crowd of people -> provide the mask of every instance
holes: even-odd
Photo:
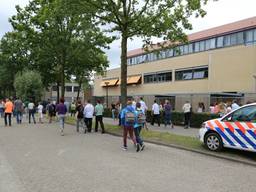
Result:
[[[88,100],[84,103],[80,100],[69,104],[62,97],[57,105],[55,101],[41,102],[35,104],[32,100],[23,103],[21,99],[17,98],[13,101],[7,98],[4,100],[0,100],[0,115],[4,120],[5,126],[12,126],[12,117],[16,117],[17,124],[21,124],[24,116],[28,119],[28,123],[43,123],[46,121],[45,116],[47,113],[48,117],[48,123],[52,123],[52,121],[58,118],[60,125],[60,133],[63,137],[64,131],[65,119],[68,113],[76,118],[76,131],[84,133],[92,132],[93,120],[95,115],[95,123],[94,132],[98,132],[98,127],[101,126],[101,133],[104,134],[105,132],[103,120],[104,107],[100,100],[97,100],[97,104],[95,106]],[[147,128],[146,119],[148,107],[142,97],[136,100],[132,98],[127,100],[127,104],[123,109],[120,103],[112,103],[111,107],[112,117],[115,122],[119,118],[119,124],[123,129],[123,144],[122,146],[123,150],[127,150],[127,142],[128,134],[135,147],[137,152],[142,151],[145,146],[140,135],[142,128]],[[163,115],[165,127],[175,128],[171,120],[172,112],[173,108],[168,100],[165,100],[164,104],[159,103],[155,100],[151,109],[151,126],[156,123],[160,127],[160,117]],[[231,102],[226,103],[220,102],[210,106],[209,112],[215,114],[222,116],[240,107],[235,99]],[[191,119],[192,107],[188,100],[182,107],[184,115],[184,128],[189,128]],[[199,102],[197,111],[198,113],[207,112],[205,109],[204,103]],[[38,115],[34,116],[37,111]]]
[[[171,116],[173,108],[170,103],[169,100],[165,100],[165,102],[163,103],[158,103],[157,100],[154,100],[154,104],[152,105],[151,109],[149,109],[147,105],[143,99],[143,97],[141,97],[138,99],[131,98],[130,101],[132,102],[132,106],[135,110],[136,108],[136,103],[140,103],[142,111],[146,114],[147,111],[150,110],[152,118],[151,119],[151,125],[155,125],[153,124],[157,123],[159,127],[160,126],[160,122],[161,116],[163,114],[165,128],[166,127],[174,128],[174,126],[171,120]],[[119,126],[121,126],[121,110],[122,108],[120,103],[119,102],[117,103],[112,103],[111,106],[112,118],[115,122],[118,118],[119,120]]]

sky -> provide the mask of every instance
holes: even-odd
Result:
[[[189,34],[214,27],[252,17],[256,16],[256,12],[255,10],[256,4],[256,0],[220,0],[213,2],[212,0],[206,5],[205,10],[207,11],[207,15],[203,18],[191,18],[190,20],[193,26],[193,30],[185,32]],[[8,23],[8,18],[15,14],[16,14],[15,5],[19,5],[22,7],[28,4],[29,0],[0,0],[0,38],[7,32],[13,30],[9,22]],[[110,44],[110,49],[106,51],[108,58],[110,62],[110,68],[115,68],[120,66],[120,40],[117,40]],[[131,41],[130,39],[128,42],[128,51],[134,49],[142,47],[142,42],[139,38],[135,38]]]

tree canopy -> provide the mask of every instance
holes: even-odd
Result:
[[[152,45],[153,43],[151,40],[152,37],[158,37],[171,42],[186,42],[186,36],[184,33],[184,29],[192,29],[192,26],[188,19],[193,15],[196,17],[203,16],[207,13],[201,7],[209,1],[207,0],[108,0],[104,1],[92,0],[83,1],[83,5],[85,11],[91,10],[91,12],[100,25],[104,25],[108,24],[108,32],[119,32],[114,36],[117,38],[121,37],[121,102],[124,107],[126,103],[127,93],[127,39],[137,36],[142,38],[146,45]]]
[[[25,64],[21,70],[30,69],[38,71],[41,75],[44,86],[47,87],[52,84],[61,85],[61,96],[64,96],[65,92],[65,81],[70,79],[74,75],[79,79],[89,74],[93,71],[100,72],[104,70],[108,65],[107,57],[102,50],[104,48],[108,48],[108,44],[113,40],[110,38],[105,36],[101,31],[99,27],[94,24],[93,19],[89,12],[87,13],[81,13],[80,8],[81,0],[74,1],[72,0],[31,0],[28,5],[23,8],[16,6],[17,14],[13,16],[10,20],[14,30],[12,33],[20,35],[19,42],[24,52]],[[13,50],[12,53],[17,55],[17,50]],[[10,61],[8,57],[8,62]]]

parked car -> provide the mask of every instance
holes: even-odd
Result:
[[[245,105],[225,115],[221,118],[210,120],[203,123],[202,127],[199,131],[199,137],[200,141],[206,145],[209,150],[214,151],[219,151],[224,147],[250,151],[256,152],[256,102],[251,104]]]

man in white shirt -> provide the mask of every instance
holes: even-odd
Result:
[[[90,102],[90,100],[88,100],[87,103],[84,108],[84,121],[87,128],[88,132],[91,132],[92,126],[92,122],[94,111],[94,107]],[[86,133],[86,129],[85,128],[84,133]]]
[[[236,100],[233,100],[231,107],[232,111],[237,109],[241,106],[238,105]]]
[[[185,121],[185,127],[184,127],[185,129],[190,128],[191,114],[191,108],[192,108],[190,103],[188,102],[190,101],[185,101],[187,102],[183,105],[183,109]]]
[[[141,109],[146,115],[146,111],[148,110],[148,108],[145,102],[144,103],[142,96],[140,99]]]
[[[28,105],[29,115],[29,123],[31,123],[31,116],[32,116],[34,124],[36,124],[35,117],[34,115],[36,111],[35,108],[35,104],[32,102],[31,101]]]
[[[157,121],[159,128],[160,126],[160,107],[157,103],[155,99],[154,102],[154,104],[152,106],[152,112],[153,116],[152,120],[151,125],[154,125],[155,119]]]

